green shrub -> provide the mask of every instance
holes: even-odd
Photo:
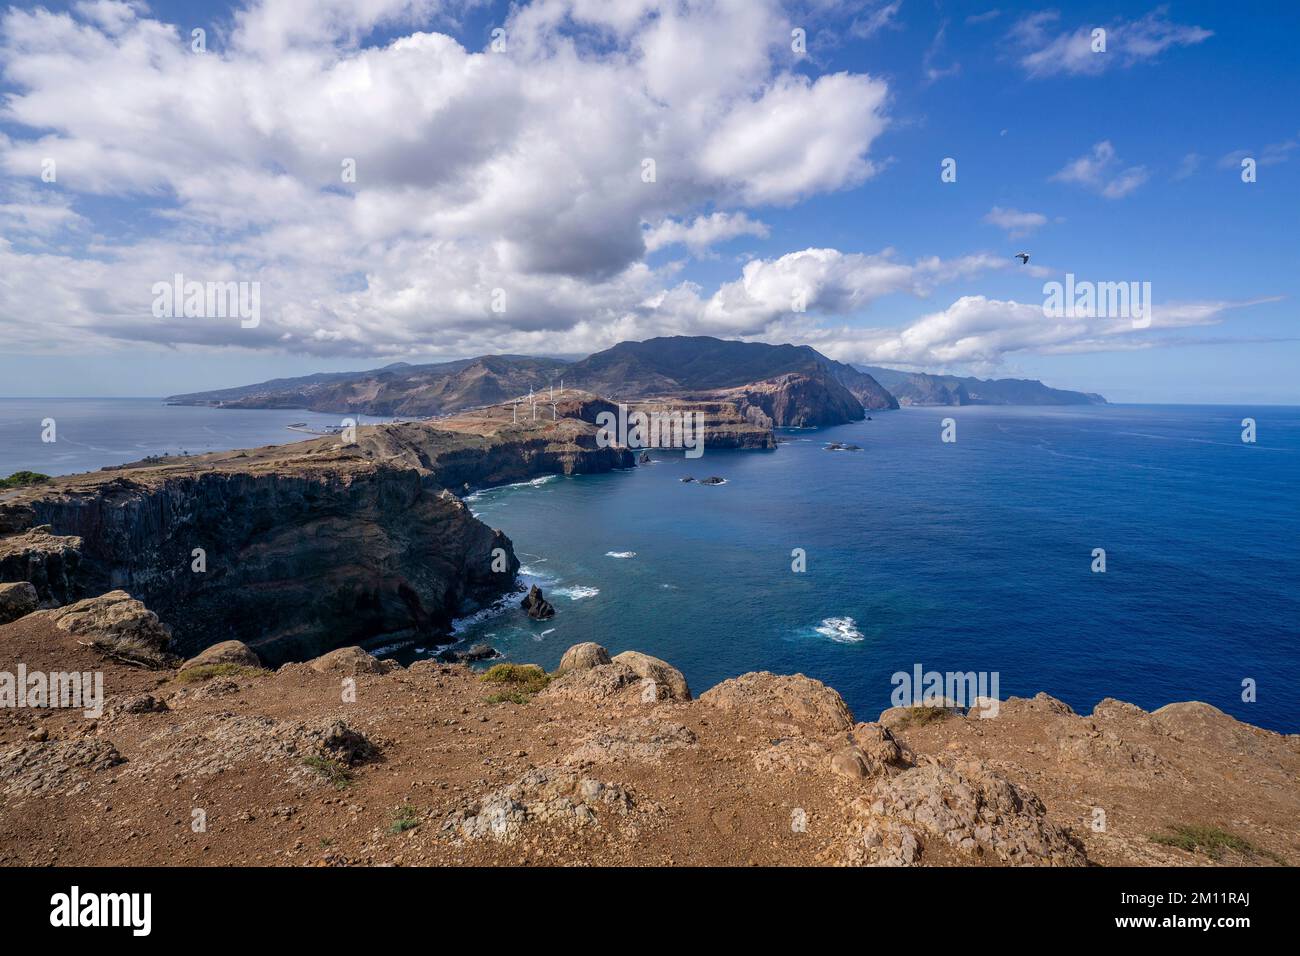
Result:
[[[196,683],[206,681],[215,677],[236,677],[251,676],[264,673],[263,669],[232,663],[223,663],[203,664],[184,669],[177,676],[178,680],[187,683]]]
[[[319,755],[311,755],[303,758],[303,764],[319,774],[337,789],[341,790],[351,785],[352,781],[352,772],[347,766],[337,760]]]
[[[23,470],[12,473],[8,478],[0,478],[0,488],[9,489],[43,483],[49,480],[49,476],[45,474]]]
[[[486,699],[490,703],[512,702],[521,704],[527,703],[531,696],[544,688],[552,678],[539,666],[532,664],[499,663],[491,667],[480,676],[482,681],[502,687],[500,691],[491,695]]]
[[[420,822],[419,815],[416,809],[408,804],[404,804],[398,810],[388,828],[388,832],[395,835],[405,832],[418,826]]]
[[[1246,840],[1219,827],[1202,825],[1172,825],[1165,828],[1171,832],[1164,834],[1151,835],[1150,839],[1159,845],[1172,847],[1193,853],[1199,850],[1215,861],[1221,860],[1226,850],[1231,850],[1248,857],[1265,857],[1278,862],[1282,862],[1275,854],[1258,848]]]

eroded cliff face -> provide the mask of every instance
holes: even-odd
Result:
[[[810,427],[836,425],[862,420],[865,415],[863,404],[841,384],[828,376],[813,376],[795,373],[786,375],[767,381],[753,383],[727,392],[725,396],[736,404],[742,415],[748,414],[752,408],[760,411],[777,427]]]
[[[63,587],[41,596],[59,603],[112,589],[124,589],[175,623],[175,651],[188,654],[221,640],[240,639],[273,663],[403,630],[435,636],[456,616],[492,600],[511,588],[518,565],[507,537],[476,520],[455,496],[432,485],[418,471],[380,465],[344,472],[215,471],[137,479],[124,476],[42,497],[30,503],[37,520],[58,535],[79,538],[75,574]],[[74,550],[61,538],[62,552]]]
[[[455,617],[474,611],[513,590],[518,564],[508,537],[477,520],[452,490],[523,480],[543,474],[603,471],[635,464],[628,449],[595,447],[593,427],[577,421],[557,421],[499,434],[450,431],[416,423],[362,428],[352,444],[332,437],[286,446],[155,462],[56,481],[0,503],[0,563],[0,581],[31,581],[48,607],[119,588],[144,601],[175,627],[174,652],[189,654],[222,640],[241,639],[269,663],[312,657],[333,648],[389,637],[418,637],[438,644]]]

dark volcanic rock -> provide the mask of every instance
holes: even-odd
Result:
[[[30,582],[36,590],[38,602],[46,606],[55,606],[70,603],[86,594],[77,586],[80,574],[82,540],[77,536],[53,534],[49,525],[30,526],[36,522],[33,509],[20,507],[7,514],[0,510],[0,525],[9,524],[18,532],[0,540],[0,582]],[[29,522],[22,531],[23,521]]]
[[[554,616],[556,612],[554,607],[544,598],[543,593],[537,585],[533,585],[528,593],[521,602],[520,606],[525,609],[529,617],[538,620],[548,619]]]
[[[791,373],[770,380],[752,383],[725,393],[726,397],[734,401],[743,414],[752,408],[762,412],[774,425],[786,427],[810,427],[842,424],[864,418],[863,404],[846,387],[829,374],[818,372],[813,374]]]
[[[519,564],[508,537],[480,522],[449,488],[481,487],[553,474],[601,472],[636,464],[630,449],[596,446],[594,426],[572,418],[527,429],[459,431],[417,422],[363,427],[349,446],[334,436],[276,448],[217,453],[177,462],[145,464],[59,479],[39,489],[24,490],[0,505],[0,525],[15,532],[0,538],[0,581],[32,581],[43,604],[62,604],[115,589],[127,590],[174,628],[173,652],[188,657],[219,641],[242,640],[270,667],[400,632],[447,644],[451,620],[489,604],[513,590]]]
[[[495,658],[501,656],[499,651],[485,643],[478,643],[463,651],[445,650],[436,655],[438,660],[447,663],[471,663]]]
[[[28,581],[6,584],[0,584],[0,624],[8,623],[36,610],[38,606],[38,597],[35,587]]]
[[[719,485],[725,483],[725,479],[718,476],[711,476],[707,478],[700,480],[699,484],[712,485]]]
[[[92,490],[54,494],[32,502],[40,519],[81,540],[74,585],[46,586],[64,600],[123,587],[175,628],[174,651],[189,655],[221,640],[241,640],[272,665],[406,628],[429,632],[445,627],[462,608],[488,602],[510,587],[518,564],[507,537],[476,520],[454,495],[427,486],[416,471],[372,466],[343,473],[313,472],[295,468],[278,471],[217,471],[171,475],[152,481],[116,477]],[[43,580],[50,581],[60,553],[47,549]],[[195,548],[202,549],[207,570],[193,571]],[[504,557],[505,574],[492,571],[496,548]]]

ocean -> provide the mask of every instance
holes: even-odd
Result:
[[[997,673],[1002,697],[1047,692],[1085,713],[1108,695],[1151,709],[1173,701],[1204,700],[1250,723],[1292,733],[1300,731],[1300,409],[1164,406],[916,408],[874,413],[872,421],[813,431],[784,431],[788,443],[771,452],[709,452],[695,461],[659,453],[652,465],[614,474],[548,479],[474,494],[470,505],[485,521],[509,534],[524,566],[524,582],[539,584],[558,609],[554,619],[533,623],[516,607],[465,622],[463,642],[487,641],[512,660],[553,667],[571,644],[597,640],[613,653],[635,648],[681,668],[696,694],[724,679],[752,670],[807,674],[838,689],[860,719],[873,719],[891,703],[892,675],[913,670]],[[1257,443],[1241,442],[1241,420],[1256,418]],[[940,441],[944,418],[956,420],[956,442]],[[679,481],[686,476],[726,478],[717,487]],[[862,445],[862,451],[826,451],[830,441]],[[1105,572],[1093,572],[1097,547],[1105,550]],[[794,571],[796,548],[806,554],[806,571]],[[1255,701],[1242,700],[1247,680],[1255,682]]]
[[[95,398],[0,398],[0,478],[22,469],[50,475],[75,474],[142,459],[151,455],[179,454],[185,450],[192,454],[300,441],[313,436],[288,429],[288,424],[303,423],[315,428],[340,424],[341,415],[292,410],[215,409],[207,407],[169,406],[156,398],[99,399]],[[54,442],[43,441],[44,420],[54,419]],[[364,423],[362,416],[351,416]]]
[[[1151,709],[1173,701],[1204,700],[1250,723],[1290,733],[1300,732],[1300,407],[1086,406],[921,408],[872,413],[873,421],[817,430],[785,430],[777,451],[707,452],[698,460],[656,451],[653,464],[607,475],[547,478],[470,495],[473,511],[510,536],[523,564],[522,580],[541,586],[558,611],[548,622],[530,622],[514,600],[459,623],[462,646],[486,640],[511,660],[553,667],[573,643],[596,640],[614,653],[632,648],[665,659],[683,671],[696,694],[724,679],[752,670],[808,674],[838,689],[860,720],[889,707],[894,673],[923,671],[996,673],[1000,696],[1049,693],[1084,713],[1108,695]],[[0,475],[23,468],[57,474],[92,469],[167,451],[203,451],[298,440],[288,423],[338,424],[338,417],[295,411],[242,411],[162,406],[157,400],[0,400]],[[59,441],[42,447],[39,420],[56,417]],[[1241,420],[1257,420],[1257,442],[1243,444]],[[944,418],[956,421],[956,442],[940,441]],[[680,481],[686,475],[726,479],[715,487]],[[862,451],[826,451],[831,441],[861,445]],[[1096,572],[1095,548],[1105,550],[1105,572]]]

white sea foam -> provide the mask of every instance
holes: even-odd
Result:
[[[558,578],[538,568],[538,565],[546,562],[546,558],[539,558],[533,563],[520,565],[518,574],[525,585],[536,584],[540,587],[549,587],[557,583]]]
[[[597,596],[600,592],[598,588],[585,586],[566,587],[554,588],[552,593],[563,596],[575,601]]]
[[[464,497],[463,501],[470,503],[480,501],[484,496],[502,492],[512,488],[533,487],[539,487],[559,479],[559,475],[545,475],[528,481],[518,482],[477,490]]]
[[[504,614],[518,605],[519,592],[513,591],[503,596],[494,603],[471,614],[454,620],[451,624],[451,632],[455,635],[460,635],[477,624]]]
[[[636,556],[636,551],[606,551],[606,556],[615,558],[628,559]]]
[[[857,629],[855,620],[850,617],[831,617],[823,620],[820,625],[814,628],[817,633],[840,643],[856,643],[863,640],[863,634]]]

